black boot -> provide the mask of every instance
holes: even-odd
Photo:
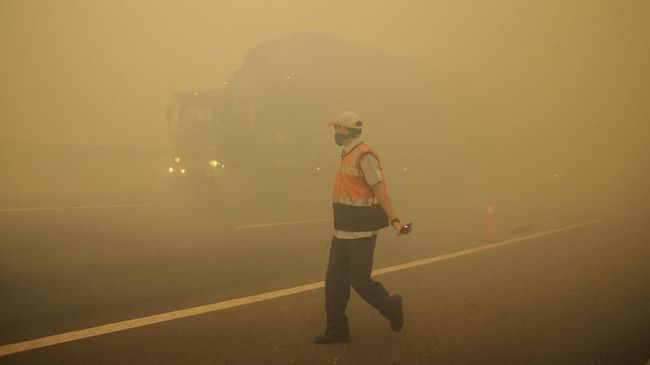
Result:
[[[402,329],[404,324],[403,305],[401,295],[397,294],[393,296],[394,302],[394,306],[391,312],[390,318],[390,323],[392,331],[398,332]]]
[[[404,323],[403,304],[402,297],[398,294],[389,296],[386,304],[380,308],[380,312],[384,317],[390,321],[390,326],[393,331],[398,332],[403,328]]]
[[[328,326],[324,334],[314,337],[312,343],[319,344],[342,343],[346,343],[350,341],[350,334],[348,326],[335,326]]]

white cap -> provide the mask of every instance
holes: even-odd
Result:
[[[350,111],[345,111],[340,113],[336,119],[328,123],[329,126],[339,125],[344,127],[357,129],[362,130],[363,124],[360,115],[354,112]]]

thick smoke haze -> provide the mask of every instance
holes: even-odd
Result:
[[[343,2],[331,1],[191,1],[187,2],[67,1],[36,2],[26,1],[3,1],[0,10],[0,40],[3,45],[1,105],[2,140],[115,145],[165,145],[168,141],[161,127],[163,106],[173,91],[218,88],[241,64],[246,51],[267,40],[308,30],[382,49],[390,53],[422,62],[430,67],[431,75],[467,92],[467,107],[481,107],[495,127],[526,129],[525,125],[536,125],[525,132],[541,148],[546,137],[553,135],[556,143],[577,137],[595,140],[589,143],[599,144],[598,137],[605,136],[615,139],[619,147],[624,139],[635,139],[648,117],[648,103],[650,51],[647,20],[650,7],[646,1],[609,2],[555,1],[540,3],[464,1],[411,1],[402,4],[370,1]]]
[[[0,2],[0,42],[4,51],[0,61],[0,105],[1,141],[77,145],[168,147],[172,143],[165,127],[165,108],[177,91],[219,89],[243,66],[248,51],[273,39],[310,32],[368,47],[402,59],[406,68],[413,68],[413,80],[426,80],[427,89],[405,87],[401,96],[392,95],[382,103],[402,110],[391,115],[391,128],[369,128],[368,136],[385,145],[396,131],[416,136],[415,143],[428,147],[456,170],[466,163],[486,174],[502,175],[501,170],[544,170],[546,174],[579,169],[595,176],[618,176],[638,182],[646,179],[649,147],[647,141],[650,104],[650,27],[647,22],[650,6],[646,1],[559,1],[524,3],[517,1],[411,1],[403,3],[367,1],[190,1],[186,2],[122,1],[4,1]],[[415,103],[430,105],[433,112],[426,116],[408,107]],[[316,113],[304,123],[322,123],[324,115]],[[379,119],[378,111],[367,107],[362,114]]]
[[[510,364],[649,364],[650,301],[650,0],[0,0],[0,362],[37,364],[154,363],[176,364]],[[353,343],[316,349],[310,342],[346,342],[351,327]],[[351,285],[350,323],[343,312]]]

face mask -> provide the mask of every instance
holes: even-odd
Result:
[[[344,139],[349,138],[349,135],[336,132],[334,136],[335,142],[337,145],[341,146]]]

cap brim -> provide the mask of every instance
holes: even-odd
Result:
[[[337,125],[337,121],[328,121],[327,123],[326,121],[326,126],[331,127],[333,127]]]

